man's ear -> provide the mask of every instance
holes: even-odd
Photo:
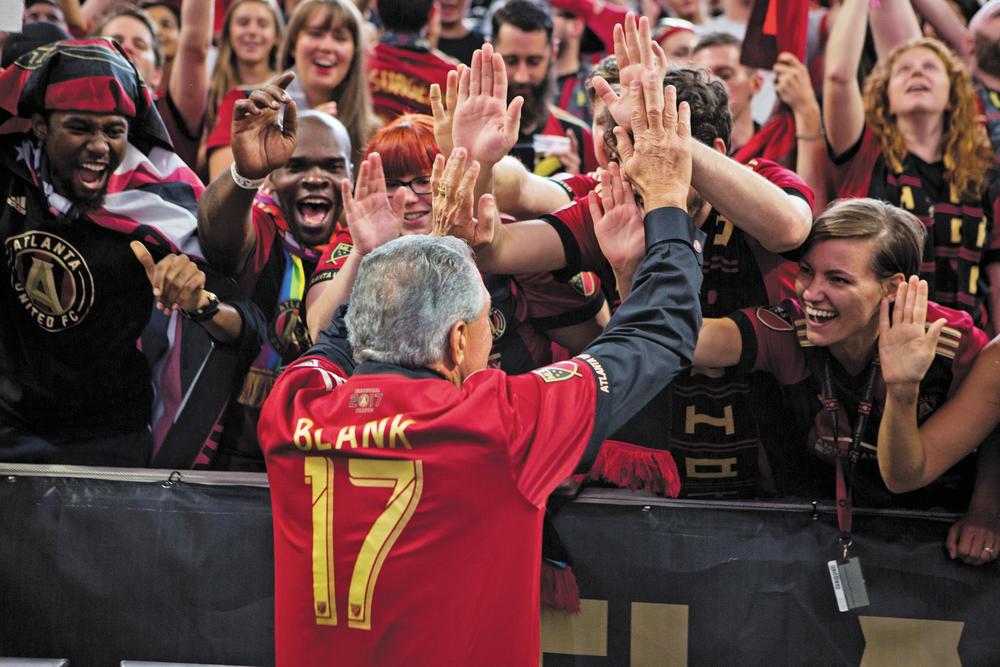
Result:
[[[718,152],[724,155],[728,155],[728,150],[725,142],[721,137],[716,137],[713,141],[712,148]]]
[[[32,129],[35,136],[39,141],[43,141],[47,138],[48,130],[48,120],[41,114],[36,112],[32,114]]]
[[[764,79],[758,70],[754,69],[753,74],[751,80],[751,97],[756,96],[760,91],[764,83]]]
[[[458,322],[454,323],[449,331],[447,351],[448,357],[447,362],[450,368],[456,368],[463,362],[468,350],[468,323],[460,319]]]
[[[162,67],[158,67],[153,70],[153,72],[151,76],[151,80],[146,82],[147,86],[151,91],[155,91],[159,89],[162,79],[163,75],[163,71]]]

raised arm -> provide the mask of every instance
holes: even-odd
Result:
[[[203,123],[207,102],[209,78],[207,66],[208,55],[212,38],[213,3],[197,0],[183,0],[181,7],[181,21],[176,53],[170,74],[169,93],[174,105],[180,113],[187,130],[197,132]]]
[[[841,6],[833,25],[826,47],[823,92],[823,115],[827,140],[835,155],[842,155],[855,144],[862,134],[865,122],[862,94],[857,78],[867,27],[870,0],[846,0]]]
[[[910,0],[881,0],[872,6],[870,19],[876,51],[879,59],[883,59],[894,49],[900,45],[923,36],[917,18]]]
[[[808,70],[793,53],[783,52],[778,57],[773,68],[775,75],[775,93],[793,111],[796,139],[796,160],[795,171],[814,191],[813,212],[817,215],[824,210],[830,198],[829,175],[829,164],[822,121],[822,111],[816,98]]]
[[[945,0],[912,0],[913,7],[934,29],[937,34],[957,53],[965,60],[970,56],[972,49],[969,31]]]
[[[222,174],[209,185],[199,202],[198,215],[198,234],[207,260],[219,271],[231,275],[239,273],[256,241],[256,235],[251,219],[251,207],[261,181],[274,170],[284,165],[294,152],[297,128],[295,104],[283,89],[295,77],[290,71],[279,77],[274,83],[254,91],[249,98],[237,101],[233,114],[232,146],[235,160],[230,171]],[[277,125],[278,113],[283,104],[285,109],[283,126]]]
[[[701,311],[698,299],[701,277],[699,252],[704,234],[695,228],[685,211],[691,171],[690,109],[686,103],[676,106],[676,94],[672,86],[663,92],[654,74],[649,80],[633,113],[634,146],[623,146],[623,168],[633,185],[643,196],[646,257],[642,260],[636,273],[632,292],[615,313],[604,333],[585,350],[584,359],[593,358],[607,377],[607,400],[602,402],[590,443],[599,442],[619,428],[690,363],[701,319]],[[633,101],[640,97],[635,87]]]
[[[804,242],[811,228],[812,212],[808,203],[801,198],[787,193],[766,179],[711,147],[696,142],[693,152],[694,166],[692,184],[707,201],[735,225],[757,240],[769,251],[782,252],[796,248]]]

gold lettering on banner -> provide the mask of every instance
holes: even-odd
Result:
[[[968,289],[968,293],[971,295],[975,295],[977,292],[979,275],[980,271],[978,266],[972,266],[970,269]]]
[[[713,240],[713,245],[725,246],[727,245],[733,233],[734,227],[732,223],[723,216],[719,216],[718,220],[722,227],[716,234]]]
[[[586,656],[607,656],[608,604],[607,600],[580,599],[580,614],[570,614],[562,611],[541,609],[541,650],[545,653]]]
[[[717,368],[700,366],[692,366],[690,370],[690,376],[702,375],[713,379],[717,379],[723,377],[725,373],[725,369],[721,368]]]
[[[909,186],[902,186],[900,194],[900,206],[905,209],[911,211],[914,209],[914,199],[911,187]]]
[[[965,622],[885,617],[858,616],[866,644],[860,667],[878,667],[884,665],[906,665],[910,667],[960,667],[961,663],[958,651],[959,642]]]
[[[632,602],[631,607],[630,667],[660,666],[665,667],[687,667],[688,660],[689,605]]]
[[[987,222],[986,218],[982,218],[979,224],[978,228],[976,244],[976,248],[982,248],[986,241],[986,234]]]
[[[962,240],[962,235],[961,231],[962,227],[962,218],[958,217],[953,217],[951,220],[951,243],[959,244]]]
[[[733,411],[731,404],[723,407],[723,417],[715,417],[710,415],[697,413],[695,405],[688,405],[686,409],[685,428],[685,434],[693,434],[697,425],[702,424],[725,429],[726,435],[732,435],[735,431]]]
[[[712,459],[690,458],[685,458],[685,473],[688,478],[705,479],[711,479],[730,478],[738,476],[737,468],[738,458]]]

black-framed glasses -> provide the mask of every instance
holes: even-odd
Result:
[[[386,180],[387,191],[393,192],[400,187],[408,187],[414,194],[419,196],[431,194],[432,190],[430,176],[421,176],[408,181],[400,180]]]

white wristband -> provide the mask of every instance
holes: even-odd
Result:
[[[253,190],[257,190],[264,182],[266,178],[254,179],[249,179],[239,174],[237,170],[234,161],[230,167],[231,176],[236,185],[242,189]]]

